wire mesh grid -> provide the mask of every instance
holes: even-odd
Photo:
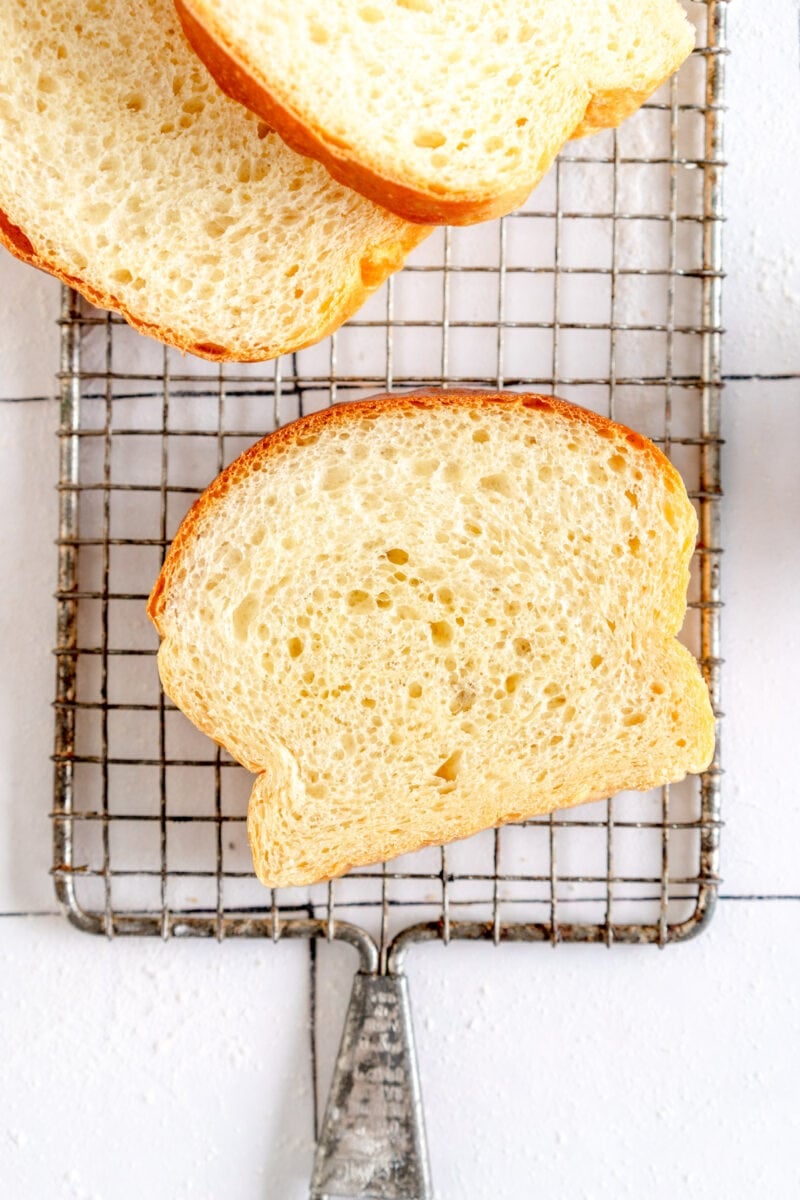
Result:
[[[246,841],[245,816],[251,777],[190,725],[161,694],[154,658],[157,640],[143,607],[170,540],[192,500],[226,464],[269,429],[331,404],[431,382],[553,392],[629,424],[652,438],[682,471],[701,523],[683,639],[698,655],[718,708],[721,193],[720,183],[725,0],[691,4],[699,46],[677,77],[619,130],[570,144],[523,210],[490,225],[437,231],[339,333],[320,345],[265,365],[220,367],[167,350],[64,290],[62,321],[62,396],[54,831],[54,873],[58,895],[73,923],[92,932],[216,936],[325,936],[349,939],[374,966],[421,938],[665,943],[696,933],[711,914],[718,879],[719,759],[703,777],[643,795],[626,794],[351,873],[330,885],[270,892],[254,880]]]

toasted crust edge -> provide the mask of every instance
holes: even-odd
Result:
[[[381,394],[359,401],[343,403],[300,418],[268,434],[248,449],[219,475],[193,504],[179,527],[147,603],[147,613],[161,636],[166,636],[162,619],[171,581],[185,547],[190,543],[198,526],[237,480],[246,476],[254,463],[272,455],[280,448],[295,445],[300,438],[330,425],[342,425],[365,416],[374,417],[422,408],[433,409],[440,407],[491,408],[499,404],[514,408],[548,411],[568,420],[574,420],[612,438],[621,438],[648,458],[652,470],[663,475],[665,485],[670,493],[686,495],[680,475],[668,458],[646,437],[593,411],[554,397],[533,393],[517,393],[477,389],[442,389],[422,388],[407,393]]]
[[[338,329],[392,273],[401,267],[407,254],[427,236],[430,229],[409,223],[405,236],[395,241],[387,241],[373,245],[359,263],[359,282],[342,296],[334,316],[301,339],[265,344],[252,352],[230,345],[196,341],[171,328],[143,320],[114,295],[104,291],[73,273],[54,259],[46,258],[39,254],[22,228],[11,220],[7,213],[0,209],[0,242],[14,257],[57,278],[78,292],[97,307],[118,312],[137,332],[150,336],[167,345],[210,361],[227,362],[256,362],[267,361],[314,344]]]
[[[173,0],[186,37],[221,89],[259,116],[296,152],[320,162],[334,179],[410,222],[432,225],[468,225],[505,216],[523,203],[551,167],[555,154],[541,163],[540,171],[500,193],[441,196],[370,168],[362,159],[333,142],[319,125],[307,123],[282,95],[255,76],[227,39],[225,31],[204,11],[201,0]],[[617,126],[634,112],[677,70],[692,50],[694,38],[690,44],[677,48],[666,71],[640,88],[604,90],[590,96],[583,117],[561,143]]]

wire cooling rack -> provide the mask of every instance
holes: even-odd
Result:
[[[680,468],[701,519],[684,640],[698,655],[718,711],[721,208],[721,133],[725,0],[691,4],[699,46],[677,77],[620,130],[570,144],[523,210],[493,224],[435,233],[345,328],[321,345],[266,365],[219,367],[165,349],[65,291],[63,301],[60,515],[53,870],[58,896],[73,924],[96,933],[224,936],[329,936],[354,941],[367,965],[392,963],[410,941],[430,938],[665,943],[695,934],[711,915],[718,880],[719,760],[702,777],[646,794],[627,794],[352,873],[331,885],[269,892],[253,877],[244,825],[251,777],[191,726],[160,692],[154,657],[158,641],[143,608],[171,537],[194,498],[224,466],[267,430],[327,405],[427,383],[491,386],[556,393],[631,425],[651,437]]]

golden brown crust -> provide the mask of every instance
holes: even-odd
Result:
[[[598,93],[591,98],[582,120],[570,136],[574,139],[619,126],[626,119],[640,108],[650,96],[681,63],[676,63],[665,76],[654,85],[638,91],[618,89]]]
[[[685,45],[675,43],[673,56],[662,76],[655,80],[648,80],[636,88],[612,88],[597,92],[592,96],[582,120],[570,137],[575,138],[586,136],[610,128],[615,128],[641,107],[658,88],[678,70],[693,48],[695,35],[687,33]]]
[[[119,312],[138,331],[155,337],[182,350],[197,353],[201,353],[184,339],[185,345],[171,333],[143,321],[131,314],[119,300],[77,277],[66,269],[39,255],[23,230],[11,221],[7,214],[0,209],[0,242],[10,253],[21,261],[54,276],[81,294],[95,306]]]
[[[333,178],[408,221],[430,225],[467,225],[498,218],[522,205],[552,164],[555,154],[541,163],[538,172],[497,195],[440,195],[374,170],[345,146],[328,136],[325,130],[303,118],[281,95],[256,76],[230,43],[223,30],[195,0],[173,0],[187,39],[223,91],[252,111],[277,132],[290,148],[321,163]],[[599,92],[589,98],[584,115],[573,131],[565,135],[563,142],[616,126],[639,108],[683,62],[686,54],[677,55],[666,72],[639,89],[613,89]]]
[[[409,393],[377,395],[362,401],[340,404],[309,415],[283,426],[254,444],[220,474],[196,501],[181,523],[148,601],[147,610],[160,635],[164,636],[161,619],[172,576],[184,550],[192,540],[198,525],[238,479],[247,476],[253,464],[276,453],[280,448],[297,445],[300,439],[332,425],[345,424],[354,420],[407,411],[414,408],[433,409],[441,406],[491,409],[497,405],[549,412],[590,427],[608,438],[623,437],[632,447],[646,456],[653,471],[662,475],[666,486],[672,493],[683,489],[682,481],[674,466],[654,444],[642,435],[595,412],[551,396],[472,389],[445,390],[421,389]]]
[[[325,135],[323,130],[309,127],[278,95],[256,79],[226,40],[224,32],[209,19],[204,23],[186,0],[174,0],[177,13],[187,39],[221,89],[228,95],[254,113],[281,137],[292,150],[321,163],[335,180],[408,221],[421,225],[468,224],[501,216],[510,211],[525,199],[532,188],[519,186],[502,197],[486,199],[472,198],[456,199],[438,198],[413,188],[397,180],[377,174]]]

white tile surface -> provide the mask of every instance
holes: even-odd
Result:
[[[800,474],[797,469],[797,450],[800,445],[800,381],[730,385],[725,394],[723,481],[727,495],[723,507],[723,593],[726,605],[722,615],[724,725],[723,730],[724,799],[723,872],[726,891],[800,894],[800,792],[797,785],[796,762],[800,636],[797,619],[800,578]]]
[[[728,335],[723,346],[726,373],[773,373],[799,369],[798,332],[800,325],[800,242],[797,236],[797,215],[800,210],[800,122],[795,118],[800,106],[800,0],[771,0],[767,6],[754,0],[739,0],[728,5],[728,32],[731,55],[726,61],[728,112],[726,118],[725,151],[729,165],[725,175],[725,265],[724,320]]]
[[[56,434],[58,418],[56,402],[0,403],[0,561],[4,565],[0,580],[0,776],[0,912],[53,908],[52,888],[48,873],[51,857],[48,812],[52,786],[53,719],[55,615],[56,562],[58,450]],[[52,323],[42,326],[41,338],[57,343]]]
[[[516,956],[510,947],[497,967],[475,947],[460,947],[455,964],[443,950],[429,947],[409,959],[409,975],[416,1012],[423,1092],[428,1106],[432,1166],[441,1200],[483,1196],[504,1200],[538,1197],[590,1200],[700,1200],[707,1197],[792,1196],[800,1192],[800,1167],[791,1148],[800,1128],[796,1096],[796,1045],[800,1022],[796,983],[800,959],[797,948],[798,906],[726,904],[704,938],[667,951],[573,947]]]
[[[313,1149],[308,1017],[308,950],[304,945],[165,944],[152,940],[110,944],[72,931],[59,917],[0,920],[0,1003],[4,1017],[0,1031],[3,1067],[0,1172],[3,1195],[12,1200],[210,1200],[302,1197]]]
[[[52,336],[53,322],[58,319],[60,302],[60,286],[55,279],[18,261],[4,249],[0,249],[0,337],[3,349],[2,366],[0,370],[0,399],[15,399],[55,395],[55,377],[59,363],[58,339]]]
[[[800,1035],[798,905],[728,902],[703,939],[661,952],[651,948],[433,947],[412,951],[409,972],[437,1200],[556,1198],[614,1200],[771,1196],[787,1200],[800,1190],[800,1173],[794,1149],[799,1129],[794,1048]],[[0,1127],[0,1172],[5,1194],[17,1200],[228,1200],[305,1200],[312,1147],[307,1012],[307,949],[298,945],[107,943],[71,932],[59,918],[0,921],[0,995],[4,1016],[0,1032],[5,1099]],[[355,960],[350,950],[323,950],[319,1008],[326,1063],[330,1063]]]

